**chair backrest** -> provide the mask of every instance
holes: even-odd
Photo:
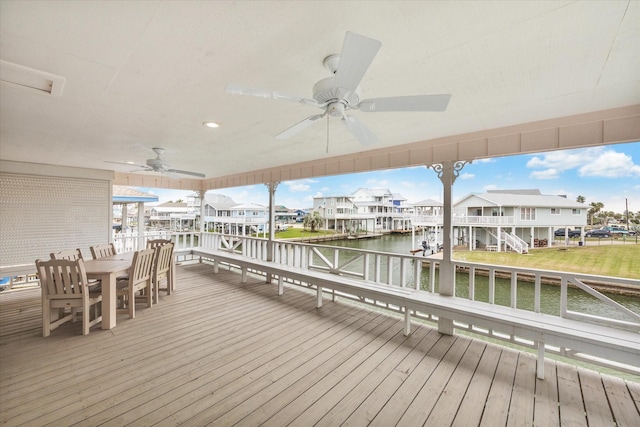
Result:
[[[109,256],[115,255],[116,253],[113,243],[91,246],[90,249],[93,259],[97,259]]]
[[[167,244],[160,246],[156,249],[156,253],[154,265],[154,281],[164,278],[167,274],[171,267],[171,263],[173,258],[173,253],[174,243],[167,243]]]
[[[144,281],[151,281],[153,270],[154,260],[156,251],[153,247],[135,252],[133,258],[131,267],[129,271],[129,286],[134,285]]]
[[[80,249],[71,249],[69,250],[64,250],[59,252],[51,253],[50,256],[51,259],[58,259],[71,260],[84,259],[83,257]]]
[[[151,239],[153,240],[148,240],[147,243],[146,247],[149,248],[155,248],[159,246],[161,246],[172,243],[173,242],[169,239]]]
[[[82,294],[88,282],[83,260],[81,259],[75,260],[55,259],[46,261],[36,260],[36,267],[42,290],[44,295],[50,299],[61,299],[82,298]]]

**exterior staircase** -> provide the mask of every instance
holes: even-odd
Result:
[[[502,232],[500,235],[501,237],[499,244],[514,251],[520,254],[524,254],[528,253],[528,249],[529,247],[528,243],[521,239],[513,233]],[[498,240],[497,236],[493,233],[491,229],[485,228],[485,231],[492,236],[497,240]]]

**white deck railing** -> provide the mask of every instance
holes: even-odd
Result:
[[[512,226],[516,224],[514,216],[482,216],[460,215],[454,215],[452,221],[454,226],[478,225],[497,226]],[[418,215],[408,217],[411,221],[413,225],[420,226],[433,226],[437,225],[442,226],[444,220],[442,215]]]
[[[455,268],[456,296],[470,300],[506,306],[519,310],[526,310],[640,332],[640,310],[637,306],[627,307],[595,290],[589,283],[605,284],[612,287],[631,288],[640,291],[640,280],[636,279],[588,275],[576,273],[479,264],[469,262],[453,261]],[[438,291],[438,270],[442,260],[418,256],[381,252],[345,247],[330,246],[275,240],[273,247],[272,262],[284,265],[326,272],[374,282],[385,286],[409,288],[434,293]],[[247,257],[267,261],[269,245],[268,239],[211,233],[187,232],[175,233],[157,232],[140,236],[118,233],[113,238],[118,252],[132,251],[144,248],[148,239],[172,238],[178,252],[198,246],[241,254]],[[524,341],[516,336],[479,328],[472,325],[456,323],[456,328],[535,349],[535,343]],[[588,310],[574,306],[577,298],[590,298],[593,304],[604,304],[608,308],[607,315],[593,315]],[[401,313],[401,308],[376,301],[365,301],[350,295],[340,296],[384,308]],[[568,357],[580,358],[563,348],[546,350]],[[414,317],[429,321],[436,321],[436,317],[427,314],[413,313]],[[555,292],[541,292],[545,283],[556,283]],[[523,307],[523,299],[518,299],[518,294],[528,294],[526,299],[531,302],[528,307]],[[311,284],[291,282],[307,288]]]
[[[629,308],[615,301],[586,283],[597,283],[612,287],[632,288],[640,291],[640,280],[565,272],[490,265],[458,261],[454,261],[457,297],[486,303],[508,306],[514,309],[532,311],[640,332],[640,314],[638,307]],[[419,256],[380,252],[344,247],[330,246],[275,240],[272,261],[283,265],[327,272],[374,282],[393,287],[403,287],[434,293],[438,291],[438,271],[441,260]],[[201,240],[200,245],[208,248],[241,254],[248,257],[267,261],[269,241],[265,239],[207,233]],[[472,325],[456,322],[455,326],[459,329],[535,349],[535,343],[503,332],[483,329]],[[608,315],[594,315],[573,305],[576,298],[591,298],[594,304],[604,304],[607,308]],[[376,301],[365,301],[350,295],[340,295],[361,303],[367,303],[401,313],[401,308]],[[567,348],[547,348],[549,352],[572,358],[582,359]],[[436,321],[438,317],[413,312],[413,316],[428,321]],[[521,300],[517,299],[520,293],[528,294],[529,306],[524,308]],[[556,283],[555,292],[542,292],[543,286]],[[595,361],[588,358],[588,362],[607,365],[606,361]],[[291,282],[308,288],[309,284]]]

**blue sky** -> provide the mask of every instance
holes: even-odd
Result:
[[[497,158],[474,162],[465,166],[453,187],[453,197],[454,201],[472,192],[479,193],[492,189],[540,189],[543,194],[563,194],[574,201],[579,194],[586,198],[586,203],[601,202],[605,205],[604,210],[623,213],[626,199],[632,212],[640,212],[640,142]],[[310,208],[314,196],[326,196],[349,195],[359,188],[386,188],[395,193],[399,193],[411,202],[417,202],[428,198],[442,201],[442,186],[434,171],[425,167],[413,167],[399,169],[280,182],[276,192],[276,204],[292,208]],[[264,184],[210,191],[229,196],[239,203],[256,203],[268,205],[268,190]],[[187,191],[141,188],[140,190],[158,195],[161,202],[183,198],[192,193]]]

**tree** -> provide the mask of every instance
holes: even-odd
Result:
[[[578,195],[576,201],[579,203],[585,203],[586,199],[584,196],[580,195]]]
[[[591,226],[593,226],[594,222],[594,218],[595,219],[597,215],[604,206],[605,205],[601,202],[591,202],[590,205],[591,207],[588,212],[589,220]]]
[[[307,214],[304,218],[303,222],[303,226],[305,229],[309,228],[313,232],[322,227],[324,221],[318,211],[315,211],[310,214]]]

